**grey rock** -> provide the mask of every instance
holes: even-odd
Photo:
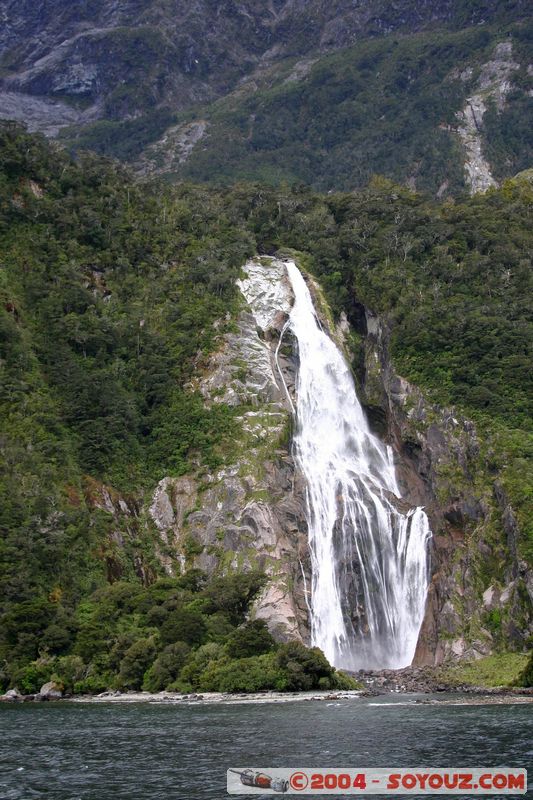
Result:
[[[465,151],[465,174],[471,193],[483,192],[497,184],[491,173],[490,165],[484,155],[484,145],[482,135],[483,118],[487,109],[487,102],[493,101],[499,111],[503,110],[506,97],[510,90],[512,73],[519,68],[519,64],[515,63],[512,58],[512,41],[508,41],[497,44],[492,59],[483,65],[477,83],[477,91],[466,99],[464,108],[456,115],[460,125],[457,130]]]
[[[63,696],[63,692],[59,685],[53,681],[49,681],[41,686],[39,693],[39,698],[42,700],[58,700]]]
[[[71,102],[81,98],[91,103],[91,111],[101,118],[131,119],[146,111],[146,95],[158,106],[180,111],[240,88],[252,90],[256,79],[276,61],[292,57],[300,57],[286,80],[303,81],[319,53],[348,46],[369,35],[385,35],[395,31],[415,31],[456,20],[458,15],[450,3],[402,1],[393,5],[381,2],[359,3],[347,0],[326,4],[318,0],[259,3],[217,4],[215,11],[209,0],[176,0],[170,5],[129,0],[81,4],[60,0],[36,5],[18,0],[5,0],[0,5],[0,53],[7,55],[3,81],[5,90],[35,97],[36,104],[67,97]],[[175,143],[178,159],[186,156],[188,144],[198,135],[198,129],[188,130],[186,124],[170,134],[170,150]],[[504,42],[492,59],[498,64],[508,58]],[[42,125],[49,131],[53,128],[51,117],[41,112]],[[486,6],[482,9],[483,21],[497,13]],[[473,9],[468,24],[481,22],[480,14]],[[509,20],[525,13],[518,3]],[[493,73],[503,80],[500,69],[487,70],[488,79]],[[126,90],[117,98],[116,87]],[[139,90],[130,90],[134,81]]]
[[[179,167],[187,161],[195,147],[199,144],[205,135],[209,124],[204,119],[169,127],[159,140],[145,149],[135,164],[136,171],[142,175],[158,175],[176,171]]]
[[[26,125],[31,133],[39,131],[50,137],[56,137],[61,129],[71,125],[88,124],[94,117],[94,112],[86,111],[82,112],[58,99],[50,99],[38,97],[23,92],[5,91],[0,88],[0,119],[14,120]]]
[[[292,292],[283,262],[270,257],[249,261],[244,267],[245,277],[238,283],[248,304],[238,316],[235,330],[226,334],[218,351],[212,355],[204,372],[190,387],[201,391],[207,405],[222,402],[232,405],[252,405],[240,417],[243,445],[238,461],[202,478],[202,483],[192,476],[162,479],[155,492],[149,510],[161,538],[160,559],[170,574],[189,566],[196,566],[209,574],[261,568],[270,578],[252,609],[252,616],[265,620],[277,640],[307,639],[308,627],[305,582],[309,577],[309,560],[305,538],[306,525],[303,487],[295,472],[287,441],[282,442],[281,437],[289,422],[296,365],[290,338],[282,340],[287,349],[281,354],[280,337],[293,301]]]
[[[9,690],[4,694],[0,696],[0,702],[23,702],[23,696],[17,688],[14,688]]]

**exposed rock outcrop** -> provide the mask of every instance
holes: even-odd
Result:
[[[472,194],[485,191],[497,185],[492,175],[490,166],[484,155],[482,134],[483,118],[487,108],[487,103],[491,101],[495,103],[499,112],[503,109],[506,97],[511,87],[511,74],[520,66],[512,60],[512,41],[505,41],[497,45],[493,58],[483,66],[476,87],[476,92],[467,98],[464,108],[457,114],[459,122],[458,133],[462,141],[466,155],[465,166],[466,179]],[[471,70],[464,74],[464,79],[470,79]]]
[[[159,141],[146,148],[136,163],[135,168],[140,175],[147,176],[166,174],[175,172],[181,164],[185,163],[194,149],[203,138],[209,125],[204,119],[169,127]]]
[[[53,681],[50,681],[41,686],[39,693],[39,699],[44,700],[58,700],[62,698],[63,692],[61,686]]]
[[[159,536],[159,559],[169,574],[194,566],[213,574],[261,568],[269,579],[254,607],[254,616],[265,619],[277,639],[299,638],[308,641],[308,592],[311,582],[303,479],[296,468],[289,449],[296,366],[295,350],[285,327],[293,298],[283,262],[268,257],[249,262],[239,286],[247,303],[194,387],[202,393],[207,404],[223,402],[239,409],[241,427],[240,458],[214,473],[162,479],[150,504],[150,514]],[[491,652],[500,641],[521,648],[533,631],[531,612],[533,573],[519,557],[517,520],[500,483],[487,472],[474,423],[451,410],[431,404],[420,390],[395,373],[389,354],[389,330],[386,322],[360,307],[352,321],[363,347],[356,359],[360,395],[372,426],[394,449],[399,487],[406,505],[424,506],[433,532],[430,583],[426,611],[414,663],[434,666],[448,660],[478,658]],[[354,340],[349,320],[343,317],[335,328],[318,285],[309,278],[309,283],[321,321],[349,357]]]
[[[319,0],[274,0],[268,3],[211,4],[205,0],[176,0],[171,4],[113,0],[105,3],[73,3],[66,0],[35,4],[26,1],[4,0],[0,6],[0,55],[3,63],[0,84],[7,91],[21,95],[15,106],[35,97],[35,109],[31,112],[37,128],[51,132],[67,123],[69,113],[88,111],[94,117],[106,119],[131,119],[159,107],[180,111],[224,95],[260,65],[282,59],[350,46],[359,39],[398,31],[411,32],[453,22],[467,25],[489,20],[498,14],[497,4],[475,8],[465,17],[464,8],[456,9],[449,3],[402,0],[392,5],[379,0],[367,4],[348,0],[325,4]],[[518,0],[506,14],[508,20],[528,15],[525,0]],[[307,59],[293,69],[294,80],[305,74]],[[0,103],[0,117],[14,117]],[[61,104],[61,117],[53,106],[56,100]]]
[[[9,689],[6,693],[0,696],[0,702],[7,702],[11,703],[15,702],[23,702],[24,697],[17,688],[12,688],[14,689]]]
[[[40,98],[21,92],[0,90],[0,118],[14,120],[27,126],[30,132],[39,131],[50,137],[56,137],[62,129],[68,126],[87,124],[95,118],[94,110],[90,111],[84,111],[71,106],[59,99]]]
[[[284,326],[293,301],[282,261],[264,258],[247,263],[244,269],[246,276],[238,283],[246,303],[238,317],[234,331],[226,334],[221,348],[212,357],[203,375],[196,380],[194,387],[202,393],[207,404],[222,402],[239,408],[242,437],[238,462],[201,477],[166,478],[159,483],[149,510],[160,536],[160,558],[169,574],[193,565],[210,574],[261,568],[270,578],[255,605],[253,615],[266,620],[272,633],[279,639],[307,638],[306,576],[309,572],[302,480],[296,473],[289,450],[292,395],[296,364]]]
[[[389,354],[389,330],[387,324],[367,310],[365,319],[357,321],[359,331],[364,337],[360,390],[372,423],[389,440],[396,454],[399,484],[406,501],[424,506],[432,527],[431,575],[426,611],[415,658],[416,664],[438,664],[449,659],[478,658],[491,652],[497,638],[519,648],[524,647],[533,630],[532,603],[528,588],[533,582],[533,571],[520,559],[517,544],[519,533],[514,514],[498,481],[488,473],[474,423],[454,411],[431,404],[420,390],[395,373]]]

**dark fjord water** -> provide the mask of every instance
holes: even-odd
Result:
[[[440,695],[438,705],[419,704],[414,696],[385,696],[375,699],[225,705],[71,704],[67,703],[11,705],[0,706],[0,800],[79,800],[221,800],[226,797],[226,769],[231,766],[282,767],[286,766],[379,767],[497,766],[528,767],[533,760],[533,720],[532,705],[448,705]]]

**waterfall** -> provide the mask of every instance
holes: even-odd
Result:
[[[296,408],[295,457],[306,479],[307,514],[312,568],[311,604],[311,639],[336,666],[352,669],[402,668],[412,662],[423,617],[428,583],[428,540],[431,535],[427,517],[422,508],[411,509],[404,513],[396,478],[392,451],[371,433],[357,397],[351,372],[340,351],[319,325],[307,285],[294,263],[288,261],[287,269],[295,297],[289,320],[289,328],[297,340],[299,359]]]

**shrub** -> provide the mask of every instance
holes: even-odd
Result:
[[[519,676],[515,684],[522,687],[533,687],[533,650],[532,650],[528,661],[525,667]]]
[[[54,672],[51,679],[63,685],[66,692],[73,692],[75,684],[83,680],[86,671],[86,667],[83,661],[79,656],[74,655],[62,656],[56,660]]]
[[[240,625],[251,602],[264,584],[266,579],[264,573],[257,571],[231,575],[212,580],[204,590],[204,595],[210,602],[211,612],[223,611],[234,624]]]
[[[338,671],[336,670],[332,678],[333,684],[331,688],[342,690],[353,690],[362,689],[363,685],[353,678],[348,675],[342,671]]]
[[[88,674],[74,684],[74,694],[97,694],[105,691],[112,687],[115,679],[115,676],[110,672],[101,672],[95,671],[95,672]]]
[[[38,692],[43,684],[49,681],[54,670],[55,660],[53,659],[40,658],[14,672],[11,681],[12,686],[17,688],[24,694],[33,694]]]
[[[185,663],[190,652],[190,647],[184,642],[179,641],[167,646],[145,673],[142,688],[144,690],[153,692],[160,691],[168,687],[172,682],[176,680]]]
[[[70,646],[72,638],[72,632],[63,626],[56,623],[53,623],[46,628],[40,641],[40,648],[46,648],[50,653],[59,654],[65,652]]]
[[[207,581],[207,574],[201,570],[196,568],[193,568],[188,570],[185,574],[178,579],[179,586],[195,593],[200,591],[205,585]]]
[[[217,612],[206,617],[205,619],[207,630],[207,639],[212,642],[224,643],[228,637],[235,629],[234,625],[231,622],[226,614],[222,612]]]
[[[109,630],[103,623],[95,621],[91,619],[81,627],[77,635],[74,648],[74,652],[82,658],[85,662],[89,662],[96,654],[107,651],[109,644]]]
[[[284,683],[283,688],[290,691],[310,690],[316,688],[331,688],[334,684],[333,676],[335,671],[319,648],[307,648],[299,642],[290,642],[280,646],[276,658],[277,667],[283,675]]]
[[[182,669],[178,679],[167,688],[179,691],[187,692],[200,687],[200,676],[207,667],[210,661],[216,661],[223,657],[223,648],[217,643],[211,642],[202,646],[192,653],[188,661]]]
[[[140,689],[142,684],[144,675],[150,665],[154,660],[156,649],[154,638],[151,637],[146,639],[141,639],[133,643],[126,652],[121,663],[117,682],[120,688],[131,689]]]
[[[248,658],[244,658],[229,662],[225,661],[211,662],[201,675],[199,681],[199,688],[204,691],[233,692],[237,693],[246,692],[255,692],[281,688],[279,672],[276,668],[275,657],[271,653]]]
[[[206,624],[202,614],[192,609],[181,608],[171,612],[160,628],[161,641],[165,644],[170,644],[175,642],[182,641],[192,646],[200,645],[205,641],[206,633]]]
[[[253,656],[257,656],[269,652],[274,648],[275,644],[274,640],[269,631],[265,621],[261,620],[254,620],[246,623],[231,634],[228,639],[225,648],[226,652],[231,659],[240,659]]]

